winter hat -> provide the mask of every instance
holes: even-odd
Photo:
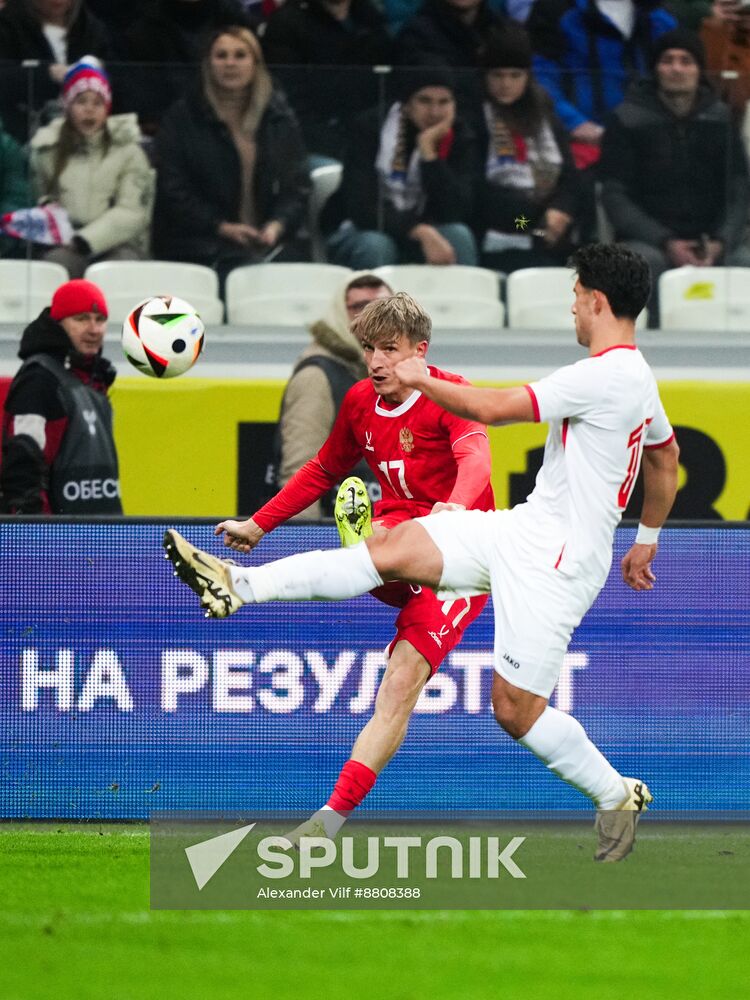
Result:
[[[529,70],[532,65],[532,49],[528,33],[522,26],[513,21],[507,21],[502,27],[494,28],[488,33],[486,41],[479,53],[479,64],[482,69],[514,68]]]
[[[102,290],[96,284],[84,279],[74,279],[60,286],[55,292],[52,299],[50,311],[50,316],[55,322],[81,313],[96,312],[106,318],[108,314],[108,307]]]
[[[82,93],[89,91],[94,91],[104,98],[108,112],[112,107],[112,93],[109,78],[101,62],[95,56],[89,55],[84,57],[69,68],[64,78],[62,86],[62,100],[66,111],[74,99]]]
[[[420,90],[427,87],[444,87],[454,92],[454,82],[452,74],[447,68],[439,66],[424,66],[400,71],[397,84],[398,98],[402,103],[408,101],[411,96]]]
[[[651,51],[651,68],[653,72],[659,60],[665,51],[672,49],[684,50],[691,54],[701,71],[705,72],[706,59],[704,46],[700,38],[693,32],[686,28],[679,27],[659,36],[653,44]]]

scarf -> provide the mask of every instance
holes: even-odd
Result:
[[[542,201],[548,197],[556,186],[562,167],[562,155],[549,122],[545,120],[535,136],[524,137],[518,133],[512,133],[503,117],[499,115],[493,105],[488,102],[483,106],[489,135],[488,155],[486,165],[486,178],[492,183],[511,188],[527,190],[535,200]]]
[[[399,211],[416,210],[419,214],[425,209],[426,196],[421,185],[420,166],[421,160],[419,148],[416,142],[410,153],[409,122],[399,101],[391,106],[380,133],[380,143],[375,164],[385,196]],[[446,160],[453,145],[454,133],[452,128],[441,141],[438,153],[440,159]]]
[[[525,190],[535,201],[542,202],[554,191],[562,168],[562,155],[549,122],[545,120],[535,136],[525,136],[511,131],[506,122],[491,103],[485,102],[484,109],[489,138],[485,175],[489,183],[517,190]],[[489,228],[484,237],[482,248],[485,253],[498,253],[508,250],[530,250],[533,244],[532,236],[526,232],[508,233]]]

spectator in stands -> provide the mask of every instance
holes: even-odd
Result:
[[[0,15],[0,61],[19,63],[23,60],[40,60],[44,65],[36,70],[23,70],[19,67],[4,67],[0,76],[0,86],[3,96],[3,111],[7,128],[20,142],[25,143],[29,137],[29,116],[34,116],[46,102],[56,99],[68,66],[89,53],[105,60],[110,56],[110,48],[106,29],[81,0],[8,0]],[[29,72],[33,72],[34,107],[28,107]]]
[[[328,436],[344,396],[354,383],[367,375],[360,344],[350,331],[350,324],[370,302],[394,294],[383,278],[364,270],[347,276],[340,290],[334,295],[325,317],[311,326],[313,342],[298,359],[284,393],[279,420],[279,460],[277,489],[281,488],[302,466],[316,454]],[[299,519],[318,519],[332,514],[335,491],[333,495],[316,502],[299,515]],[[352,473],[369,483],[374,482],[371,471],[364,465]]]
[[[4,130],[0,121],[0,216],[30,205],[31,195],[28,180],[28,166],[22,149],[12,136]],[[25,247],[17,241],[6,237],[0,237],[0,257],[17,256],[25,252]]]
[[[107,392],[115,377],[115,369],[101,354],[107,319],[107,304],[100,288],[86,280],[73,280],[57,289],[50,305],[22,333],[19,356],[24,362],[12,381],[4,408],[0,465],[0,512],[15,514],[121,514],[118,460],[112,429],[112,411]]]
[[[705,58],[701,41],[688,29],[678,29],[661,36],[653,48],[652,62],[653,78],[635,83],[607,125],[602,155],[603,202],[618,239],[626,242],[649,260],[656,288],[659,275],[669,267],[727,264],[750,266],[750,250],[741,244],[748,215],[749,197],[748,164],[737,129],[732,123],[728,107],[714,93],[704,78]]]
[[[473,216],[473,188],[478,170],[477,140],[457,115],[451,75],[441,68],[425,68],[402,73],[401,100],[392,104],[383,123],[377,108],[363,115],[356,122],[341,184],[324,211],[323,225],[340,222],[328,241],[328,254],[335,263],[362,269],[408,261],[442,265],[455,264],[476,265],[478,254],[469,223]]]
[[[125,38],[127,30],[135,23],[142,20],[151,4],[151,0],[86,0],[89,9],[104,25],[108,33],[110,46],[114,59],[123,58],[127,53]]]
[[[425,0],[424,5],[406,25],[398,37],[400,63],[404,65],[438,65],[459,69],[478,66],[480,51],[491,27],[497,29],[507,22],[492,10],[488,0]]]
[[[190,87],[206,49],[207,42],[219,28],[229,25],[252,27],[254,22],[245,12],[240,0],[152,0],[143,14],[130,22],[131,26],[126,35],[125,46],[128,60],[141,65],[131,67],[127,92],[128,108],[137,111],[144,131],[153,135],[165,111],[186,93]]]
[[[622,101],[629,78],[647,72],[649,48],[660,35],[676,26],[675,17],[655,0],[536,0],[527,24],[534,52],[533,68],[537,79],[553,98],[557,115],[570,135],[577,164],[583,168],[598,159],[605,115]]]
[[[732,0],[715,0],[700,28],[700,35],[706,50],[706,66],[710,79],[716,80],[720,95],[729,105],[737,122],[745,124],[744,132],[750,122],[750,28],[750,8]]]
[[[277,72],[293,107],[299,115],[308,149],[319,156],[344,159],[351,117],[376,103],[378,96],[378,78],[368,67],[393,63],[394,47],[386,28],[383,16],[371,0],[287,0],[268,20],[263,37],[263,47],[267,61]]]
[[[571,230],[580,202],[580,185],[569,149],[567,135],[554,114],[551,99],[538,85],[531,74],[532,53],[528,35],[521,26],[514,23],[497,32],[492,32],[480,58],[483,65],[486,95],[481,149],[486,150],[478,209],[478,228],[482,235],[482,264],[507,273],[522,267],[564,265],[571,248]]]
[[[408,22],[398,37],[400,64],[407,66],[444,66],[453,70],[456,96],[461,115],[476,132],[480,127],[478,111],[484,96],[479,76],[475,71],[479,64],[479,54],[491,29],[500,30],[509,22],[490,8],[489,0],[426,0],[421,10]]]
[[[273,87],[258,41],[248,28],[236,26],[218,30],[210,40],[203,63],[201,82],[166,114],[155,142],[158,177],[156,219],[154,234],[156,253],[166,259],[192,261],[216,267],[222,278],[232,267],[262,261],[270,255],[298,260],[303,248],[295,240],[304,217],[310,187],[303,140],[295,117],[282,93]]]
[[[72,66],[64,79],[62,94],[65,115],[39,130],[31,142],[31,173],[37,195],[41,200],[58,202],[67,212],[75,229],[72,243],[44,252],[45,259],[64,264],[72,278],[81,277],[89,264],[98,260],[132,260],[148,257],[149,233],[153,203],[153,172],[140,146],[140,135],[135,114],[110,116],[112,96],[109,78],[97,59],[89,57]]]
[[[424,0],[384,0],[383,7],[389,29],[393,34],[398,34],[410,20],[420,12],[424,5]],[[488,8],[501,16],[507,14],[517,20],[524,20],[529,8],[534,0],[488,0]]]

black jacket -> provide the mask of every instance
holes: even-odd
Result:
[[[65,447],[69,422],[74,415],[66,405],[66,395],[61,393],[58,379],[38,362],[23,366],[11,383],[3,414],[2,453],[0,463],[0,510],[15,513],[59,513],[63,510],[55,493],[54,474],[58,460]],[[62,366],[104,401],[115,376],[115,369],[101,354],[93,359],[83,357],[75,352],[62,326],[50,318],[49,309],[45,309],[23,332],[18,355],[24,362],[35,356],[47,357]],[[44,421],[44,451],[31,434],[15,434],[14,417],[20,414],[38,414]],[[111,498],[100,512],[121,513],[119,499]],[[101,428],[109,437],[109,450],[114,456],[114,466],[116,478],[116,453],[106,419]],[[108,403],[99,403],[104,413],[109,412]]]
[[[397,39],[399,50],[399,63],[409,66],[430,65],[441,65],[454,68],[474,67],[478,66],[478,54],[490,27],[504,24],[503,19],[490,10],[485,0],[481,3],[476,20],[471,26],[463,23],[454,9],[444,0],[427,0],[421,10],[403,28]]]
[[[351,220],[359,229],[381,229],[398,240],[405,240],[410,229],[420,222],[436,225],[455,222],[471,223],[473,211],[473,190],[479,169],[475,136],[459,119],[454,128],[454,139],[447,158],[421,163],[421,182],[427,199],[423,211],[398,209],[386,198],[380,196],[378,173],[375,166],[381,136],[381,118],[378,110],[374,109],[357,118],[353,124],[350,150],[345,163],[341,186],[326,207],[324,226],[330,231],[345,219]]]
[[[36,59],[45,64],[34,70],[22,70],[20,66],[1,66],[0,71],[0,92],[2,96],[2,111],[7,130],[22,142],[28,141],[28,73],[33,73],[33,111],[38,111],[46,102],[59,97],[59,87],[50,79],[47,64],[55,62],[55,57],[39,22],[31,11],[28,0],[9,0],[0,14],[0,63],[5,61],[19,63],[23,60]],[[85,55],[92,54],[106,61],[110,56],[111,50],[107,32],[103,24],[80,2],[69,24],[67,42],[67,57],[71,64]]]
[[[700,86],[694,110],[685,118],[677,118],[662,102],[652,79],[634,83],[626,99],[609,118],[603,140],[601,166],[603,204],[619,239],[635,239],[660,247],[668,238],[698,238],[702,233],[722,241],[729,249],[737,246],[742,237],[748,214],[748,167],[745,152],[728,106],[705,83]]]
[[[266,61],[273,67],[300,119],[308,147],[313,151],[342,158],[348,125],[352,116],[377,103],[380,78],[369,67],[393,63],[396,50],[386,28],[384,17],[369,0],[352,0],[349,21],[345,24],[333,18],[322,3],[311,0],[289,0],[269,18],[262,40]]]
[[[223,221],[238,221],[241,201],[241,161],[227,126],[219,120],[201,92],[196,89],[190,97],[177,102],[165,116],[157,136],[155,153],[158,179],[154,227],[154,246],[157,255],[167,259],[208,262],[229,251],[238,252],[238,248],[221,240],[216,227]],[[257,150],[254,177],[255,201],[260,225],[275,218],[284,224],[286,239],[292,239],[304,217],[309,186],[305,149],[295,117],[279,90],[274,92],[256,133]]]
[[[124,42],[125,58],[132,63],[121,83],[129,109],[137,112],[146,131],[153,132],[169,107],[186,93],[195,77],[197,65],[203,56],[208,39],[216,29],[230,25],[253,26],[238,0],[197,0],[189,3],[179,0],[152,0],[149,10],[131,22],[131,28],[126,32]]]

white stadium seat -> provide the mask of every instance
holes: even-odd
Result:
[[[686,266],[664,272],[659,279],[660,325],[662,329],[721,331],[750,331],[750,268],[738,267],[698,267]]]
[[[502,327],[504,323],[505,311],[504,305],[499,299],[475,298],[456,296],[441,298],[424,295],[417,299],[430,316],[433,328],[437,330],[444,329],[493,328]]]
[[[505,309],[499,297],[500,277],[497,272],[484,268],[456,265],[446,267],[422,264],[381,266],[374,272],[385,280],[396,292],[403,291],[413,296],[428,312],[436,329],[480,327],[491,328],[503,326]]]
[[[218,293],[218,277],[211,268],[191,263],[159,261],[105,261],[91,265],[86,270],[85,277],[102,288],[110,310],[110,321],[121,322],[140,301],[155,295],[171,295],[184,299],[195,308],[206,326],[221,324],[223,320],[223,305]]]
[[[574,328],[574,319],[570,310],[574,300],[573,291],[575,277],[571,269],[565,267],[522,268],[508,275],[506,283],[506,293],[508,309],[508,326],[513,329],[552,329],[561,330]],[[645,328],[647,314],[644,309],[636,320],[636,328]]]
[[[492,299],[499,297],[499,275],[494,271],[484,268],[459,265],[441,266],[422,264],[382,266],[374,271],[396,291],[404,291],[422,303],[424,299],[433,298],[445,299],[453,295],[465,298]]]
[[[331,196],[339,187],[342,179],[343,167],[340,162],[319,166],[311,171],[310,178],[312,186],[308,206],[308,225],[311,243],[313,262],[326,262],[325,244],[319,228],[319,216],[325,204]]]
[[[42,309],[50,305],[53,294],[59,286],[68,281],[68,272],[62,265],[50,262],[17,260],[0,260],[0,323],[27,323],[36,317]]]
[[[332,297],[352,270],[336,265],[321,263],[270,263],[240,267],[230,272],[226,284],[227,317],[230,324],[249,326],[281,326],[304,327],[322,317],[328,309]]]

